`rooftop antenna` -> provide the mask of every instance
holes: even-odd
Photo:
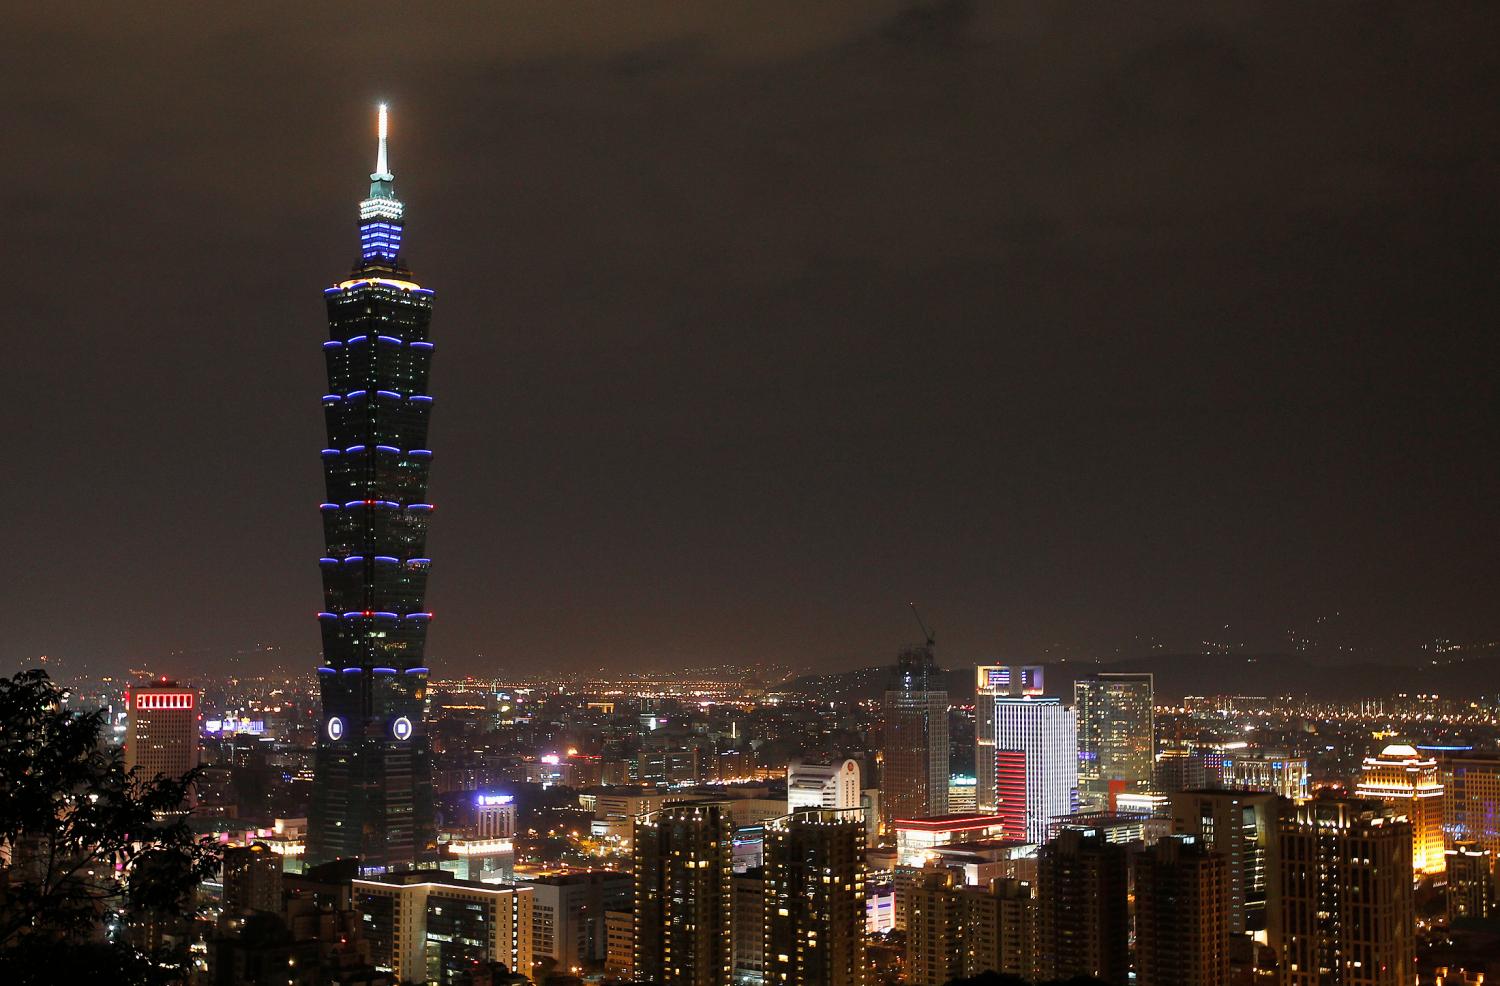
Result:
[[[378,113],[378,151],[375,171],[371,175],[371,181],[392,181],[394,176],[390,173],[388,163],[388,108],[386,103],[380,103]]]
[[[914,602],[910,602],[909,606],[921,629],[925,638],[925,645],[930,648],[934,646],[935,642],[934,635],[922,618]]]

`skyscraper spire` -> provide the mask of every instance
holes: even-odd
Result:
[[[395,178],[389,170],[388,159],[388,104],[380,103],[378,113],[378,149],[375,170],[370,176],[372,182],[391,182]]]
[[[390,265],[398,262],[403,229],[404,205],[395,195],[393,184],[394,176],[389,170],[388,151],[388,107],[383,102],[379,105],[378,124],[378,146],[376,168],[370,175],[370,188],[368,197],[360,203],[361,266],[373,263]]]

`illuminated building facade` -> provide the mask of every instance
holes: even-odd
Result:
[[[830,761],[798,761],[789,765],[787,771],[788,812],[808,807],[835,809],[861,808],[861,774],[859,763],[852,759]]]
[[[1003,817],[993,814],[955,814],[928,818],[893,820],[897,848],[897,866],[921,867],[926,863],[929,851],[941,846],[956,843],[1003,838]]]
[[[1406,745],[1390,745],[1377,756],[1365,758],[1356,792],[1356,796],[1380,801],[1399,810],[1410,822],[1413,841],[1412,865],[1415,872],[1422,874],[1442,873],[1444,867],[1443,814],[1443,788],[1439,780],[1437,761]]]
[[[976,667],[975,698],[975,810],[992,811],[997,809],[995,725],[995,702],[998,697],[1040,697],[1043,693],[1043,669],[1039,666],[983,665]]]
[[[1007,831],[1004,837],[1040,843],[1047,839],[1049,823],[1055,818],[1073,813],[1077,809],[1078,787],[1077,728],[1074,710],[1064,707],[1056,698],[996,698],[994,705],[996,776],[996,796],[1001,802],[1000,811],[1013,816],[1014,794],[1018,787],[1015,774],[1018,768],[1024,771],[1025,829]]]
[[[411,871],[377,879],[355,879],[352,884],[353,901],[362,918],[364,938],[370,942],[370,960],[377,971],[394,973],[400,981],[455,986],[468,982],[475,965],[497,961],[514,970],[532,969],[532,890],[522,887],[484,885],[456,879],[442,871]]]
[[[884,695],[882,723],[883,733],[880,806],[884,820],[924,817],[947,814],[949,774],[948,696],[930,647],[909,648],[900,655],[894,678]]]
[[[841,809],[804,809],[765,823],[763,976],[766,982],[806,986],[864,986],[867,972],[865,941],[866,900],[865,821],[859,808]]]
[[[1307,759],[1276,754],[1254,754],[1230,753],[1222,763],[1223,787],[1247,791],[1268,791],[1296,802],[1306,801],[1310,796],[1310,773]]]
[[[1081,677],[1074,683],[1074,704],[1077,715],[1079,775],[1080,793],[1099,801],[1109,798],[1112,783],[1117,790],[1133,793],[1149,790],[1154,780],[1155,754],[1153,676],[1148,673],[1101,673]]]
[[[378,158],[368,197],[360,205],[361,258],[351,277],[325,290],[330,336],[323,346],[329,384],[323,402],[328,442],[322,453],[326,492],[321,509],[325,542],[321,566],[325,602],[319,615],[324,663],[318,671],[322,706],[309,823],[308,858],[313,863],[358,856],[365,872],[381,872],[430,863],[437,855],[430,756],[423,715],[427,676],[423,656],[430,613],[424,608],[429,561],[424,550],[431,505],[427,500],[429,416],[428,373],[433,347],[428,337],[433,292],[414,282],[400,255],[404,214],[387,161],[386,113],[381,107]]]
[[[732,928],[733,924],[732,842],[733,822],[727,802],[692,802],[668,806],[639,816],[634,823],[634,877],[633,964],[636,981],[666,986],[728,986],[733,976]]]
[[[1443,825],[1449,844],[1467,841],[1473,842],[1500,858],[1500,755],[1463,750],[1438,752],[1439,777],[1444,789],[1443,804]]]
[[[1318,799],[1287,809],[1280,818],[1280,880],[1268,943],[1280,957],[1282,986],[1409,986],[1416,981],[1416,941],[1411,854],[1411,826],[1397,810],[1380,802]]]
[[[126,693],[127,727],[124,751],[126,769],[138,770],[144,780],[160,775],[175,779],[180,778],[199,765],[199,705],[197,692],[164,679],[150,685],[131,687]],[[187,807],[191,806],[194,796],[189,790]]]

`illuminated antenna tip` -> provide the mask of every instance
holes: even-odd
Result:
[[[388,105],[382,102],[378,107],[378,150],[375,170],[371,177],[373,181],[392,181],[394,176],[390,173],[388,161]]]

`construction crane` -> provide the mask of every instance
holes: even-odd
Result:
[[[934,636],[932,631],[923,620],[914,602],[910,602],[909,606],[921,629],[925,638],[925,645],[930,648],[934,646],[935,642]]]

